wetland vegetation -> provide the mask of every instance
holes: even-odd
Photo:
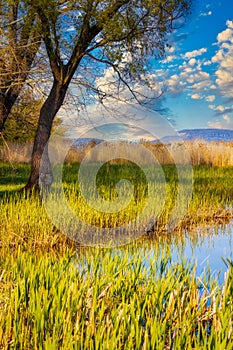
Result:
[[[157,232],[127,246],[111,249],[105,249],[82,247],[58,231],[49,218],[39,196],[28,197],[18,191],[25,183],[30,167],[26,164],[10,165],[6,163],[1,163],[0,207],[1,211],[0,233],[1,237],[1,301],[0,348],[8,349],[157,349],[232,349],[233,305],[232,297],[233,289],[233,265],[230,259],[225,260],[227,267],[224,282],[220,284],[207,272],[200,276],[196,275],[195,266],[184,257],[182,261],[172,261],[172,249],[168,245],[158,243],[162,236],[168,234],[163,231],[176,193],[177,175],[173,165],[163,166],[168,188],[165,206],[158,221]],[[231,222],[233,191],[232,185],[233,167],[223,167],[195,166],[192,196],[187,214],[173,234],[178,245],[180,235],[183,231],[218,223]],[[64,192],[76,211],[81,203],[77,189],[77,164],[67,164],[64,169],[63,180]],[[114,186],[124,171],[124,176],[134,173],[127,164],[120,168],[116,164],[108,165],[109,187],[112,193],[102,191],[106,199],[115,198]],[[138,174],[132,181],[147,194],[143,176]],[[98,217],[89,212],[90,220],[98,221]],[[102,175],[97,181],[99,186],[103,191]],[[102,168],[100,172],[106,173],[106,169]]]

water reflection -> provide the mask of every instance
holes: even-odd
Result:
[[[102,260],[105,256],[109,254],[113,257],[117,255],[123,259],[127,256],[129,265],[133,266],[135,261],[139,258],[147,269],[153,265],[156,271],[160,271],[162,264],[167,261],[168,265],[176,266],[181,264],[185,266],[189,265],[191,269],[195,264],[195,273],[203,282],[205,272],[221,284],[223,283],[225,274],[228,268],[222,259],[228,259],[233,260],[233,220],[231,223],[207,228],[198,229],[188,232],[177,234],[160,234],[153,237],[146,237],[131,244],[112,249],[103,249],[97,250],[92,247],[80,247],[77,252],[78,267],[85,276],[85,271],[91,270],[91,261],[98,259]]]
[[[227,267],[223,260],[229,259],[233,260],[233,221],[230,224],[213,227],[202,229],[198,229],[192,232],[187,232],[179,235],[163,236],[157,237],[153,239],[150,245],[150,249],[153,248],[157,250],[161,247],[165,248],[171,252],[172,262],[181,262],[186,259],[195,263],[196,267],[196,276],[203,276],[204,271],[210,269],[212,278],[217,278],[220,284],[223,282],[225,272],[227,271]]]

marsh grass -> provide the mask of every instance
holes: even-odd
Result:
[[[17,191],[26,183],[29,170],[29,165],[19,164],[13,170],[10,164],[0,163],[1,176],[0,191],[0,209],[1,213],[0,232],[0,243],[2,247],[9,246],[15,247],[19,244],[27,248],[54,249],[65,249],[67,244],[72,245],[68,238],[64,236],[56,229],[48,216],[39,196],[28,197]],[[96,181],[101,194],[106,200],[116,199],[116,183],[123,177],[129,179],[135,186],[134,197],[129,206],[118,214],[104,215],[87,206],[80,195],[77,179],[79,164],[67,164],[64,169],[63,178],[63,187],[70,205],[76,213],[85,219],[85,221],[101,227],[113,227],[132,220],[142,208],[147,198],[147,186],[143,173],[132,165],[108,165],[108,171],[103,167]],[[203,226],[218,223],[226,223],[230,221],[232,215],[230,210],[226,210],[226,206],[232,207],[233,189],[232,185],[233,167],[213,167],[199,166],[194,168],[194,183],[192,197],[187,214],[179,224],[176,231],[190,229],[199,225]],[[156,229],[158,233],[164,231],[171,211],[175,203],[178,183],[176,170],[173,165],[164,166],[167,191],[165,204],[157,223]]]
[[[140,168],[132,164],[125,164],[121,165],[113,164],[106,164],[100,169],[97,179],[97,185],[100,195],[106,200],[114,200],[117,198],[116,191],[116,183],[123,178],[129,180],[134,186],[134,198],[126,209],[116,214],[109,214],[104,216],[91,208],[88,207],[79,192],[79,186],[77,181],[79,168],[79,164],[67,164],[64,169],[63,180],[63,187],[67,195],[68,200],[72,208],[82,217],[82,211],[84,210],[86,220],[88,221],[87,211],[91,212],[90,219],[90,223],[96,225],[102,225],[105,227],[117,226],[134,219],[140,212],[147,199],[148,193],[148,189],[146,179]],[[232,216],[232,212],[226,209],[227,205],[232,208],[233,192],[232,182],[233,174],[233,167],[211,167],[202,165],[193,167],[194,175],[194,181],[192,191],[192,196],[187,213],[182,219],[175,230],[177,231],[194,228],[198,225],[208,225],[216,223],[220,224],[229,222]],[[180,185],[176,167],[173,165],[165,165],[163,168],[166,186],[166,197],[162,212],[157,219],[157,224],[156,229],[158,233],[166,230],[166,226],[177,199],[178,189]],[[188,172],[187,176],[191,176]],[[185,177],[182,181],[186,181]]]
[[[215,141],[206,141],[202,139],[196,139],[192,141],[184,141],[185,149],[188,153],[190,157],[192,165],[227,166],[233,166],[233,142]],[[0,147],[0,160],[12,163],[13,164],[23,162],[30,163],[33,144],[29,143],[22,144],[20,143],[9,143]],[[173,164],[174,162],[170,152],[175,150],[177,152],[181,151],[182,155],[184,148],[183,143],[179,142],[174,142],[169,144],[165,144],[161,142],[155,143],[147,141],[141,141],[140,143],[147,147],[155,156],[158,161],[162,164]],[[79,147],[71,147],[66,157],[66,163],[80,163],[83,159],[85,155],[87,155],[91,148],[95,147],[98,143],[92,140],[87,144],[80,144]],[[53,150],[57,155],[62,154],[64,150],[63,143],[56,145],[56,150]],[[102,152],[99,155],[99,160],[103,158]]]
[[[147,240],[134,242],[132,245],[113,250],[78,247],[55,228],[47,214],[39,196],[28,197],[18,192],[27,179],[29,169],[28,165],[16,165],[13,170],[10,164],[1,163],[0,206],[1,217],[0,226],[1,249],[0,262],[0,349],[39,349],[43,350],[98,349],[227,349],[231,350],[233,346],[232,327],[233,301],[233,263],[227,260],[228,268],[224,284],[220,285],[207,274],[200,279],[196,275],[194,266],[185,260],[181,263],[172,263],[169,245],[163,245]],[[232,206],[232,168],[217,168],[200,166],[194,168],[194,185],[192,199],[188,212],[180,227],[190,227],[226,219],[225,205]],[[102,169],[98,181],[98,185],[106,199],[116,198],[115,185],[121,176],[127,176],[138,186],[134,194],[142,200],[148,195],[144,175],[135,173],[127,166],[120,169],[114,163],[108,167],[108,188],[103,187],[106,169]],[[66,164],[63,176],[63,186],[68,199],[75,210],[79,210],[80,205],[77,178],[78,164]],[[165,208],[160,218],[161,231],[174,204],[177,182],[177,174],[173,166],[165,166],[164,170],[168,188]],[[86,211],[87,218],[93,221],[93,211]]]
[[[0,323],[0,349],[67,349],[218,349],[232,349],[233,344],[232,333],[232,320],[233,304],[232,300],[233,284],[233,265],[229,262],[229,270],[224,283],[221,287],[207,275],[201,280],[196,278],[193,266],[184,262],[180,264],[171,264],[169,252],[159,252],[160,258],[149,251],[139,255],[136,244],[119,252],[89,248],[75,255],[68,252],[59,257],[48,254],[32,254],[28,251],[22,252],[18,250],[13,257],[9,254],[1,258],[2,273],[1,278],[2,299],[0,304],[2,317]],[[149,262],[145,266],[145,255]]]

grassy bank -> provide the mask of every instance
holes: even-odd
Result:
[[[41,202],[40,197],[27,198],[17,192],[26,182],[30,166],[23,164],[15,165],[14,169],[8,164],[1,164],[0,205],[1,214],[0,233],[1,246],[9,246],[13,247],[19,244],[26,248],[31,247],[42,249],[61,248],[66,247],[68,241],[67,237],[62,235],[54,226]],[[102,168],[97,184],[105,199],[116,199],[115,183],[123,177],[128,178],[135,186],[134,198],[126,209],[117,214],[109,214],[104,216],[86,205],[79,192],[77,182],[78,164],[66,165],[63,178],[63,186],[69,203],[73,210],[87,222],[108,227],[123,223],[128,220],[133,219],[147,198],[147,185],[142,173],[127,165],[119,167],[115,165],[108,167],[108,175],[106,179],[106,169]],[[203,226],[218,223],[228,222],[231,216],[230,211],[225,210],[226,206],[232,207],[233,191],[232,183],[233,173],[233,167],[213,167],[199,166],[194,168],[194,181],[191,199],[187,213],[178,226],[176,230],[191,229],[199,225]],[[166,200],[156,228],[158,233],[165,229],[177,195],[177,188],[179,184],[174,166],[164,166],[167,187]]]

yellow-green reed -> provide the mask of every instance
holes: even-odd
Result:
[[[13,170],[9,164],[0,163],[1,176],[0,193],[0,210],[1,214],[0,229],[0,240],[2,246],[15,246],[19,244],[29,247],[36,247],[48,249],[55,247],[65,248],[68,240],[54,226],[43,206],[39,196],[28,197],[19,193],[18,189],[23,187],[27,179],[29,167],[21,164],[15,165]],[[129,206],[118,214],[105,214],[94,210],[88,206],[80,195],[77,182],[78,174],[78,165],[74,164],[64,166],[63,187],[70,205],[78,215],[86,221],[102,227],[118,226],[135,218],[145,203],[147,196],[147,185],[142,173],[131,166],[109,165],[109,172],[104,176],[104,168],[97,181],[101,194],[106,199],[116,199],[115,184],[122,176],[131,180],[135,187],[134,197]],[[233,167],[218,168],[214,167],[199,166],[194,168],[194,181],[192,197],[187,214],[180,223],[178,228],[191,228],[198,225],[203,225],[218,222],[222,223],[230,219],[230,212],[225,210],[226,206],[232,208],[233,190],[232,184],[233,172]],[[164,171],[166,179],[166,199],[164,208],[158,220],[157,230],[161,231],[165,228],[176,199],[177,187],[177,174],[174,166],[165,166]]]
[[[171,254],[169,247],[153,242],[153,250],[146,241],[143,246],[138,242],[117,250],[105,250],[78,247],[77,252],[74,245],[54,227],[43,206],[39,196],[28,197],[17,192],[26,183],[29,167],[25,165],[14,165],[14,169],[9,165],[1,163],[0,206],[1,217],[0,226],[1,251],[0,260],[0,289],[1,293],[0,306],[0,349],[41,349],[45,350],[70,349],[202,349],[232,349],[233,279],[233,269],[231,261],[226,262],[229,266],[224,285],[220,286],[207,275],[200,280],[196,275],[194,267],[185,263],[171,263]],[[226,205],[232,207],[233,191],[232,187],[233,167],[217,168],[201,166],[194,168],[194,185],[192,198],[187,215],[181,225],[191,226],[217,220],[224,220],[224,209]],[[63,182],[65,192],[70,203],[77,212],[86,209],[81,207],[77,183],[77,166],[73,164],[65,167]],[[167,195],[165,208],[159,220],[161,227],[166,223],[174,203],[177,185],[177,174],[173,166],[165,166],[164,170],[167,181]],[[105,179],[100,176],[98,185],[106,199],[115,198],[116,194],[114,185],[122,174],[120,169],[115,165],[109,165],[108,187],[103,187]],[[134,181],[137,186],[135,204],[146,199],[147,187],[142,174],[134,173]],[[131,205],[131,212],[124,211],[125,217],[117,218],[121,221],[130,220],[135,214],[135,208]],[[93,211],[85,211],[87,220],[93,220]],[[126,167],[124,176],[132,174],[132,168]],[[114,224],[113,216],[108,224]]]
[[[233,265],[229,262],[229,271],[223,286],[219,286],[207,276],[200,281],[195,275],[194,268],[186,263],[170,263],[170,254],[164,251],[160,258],[154,254],[153,259],[150,250],[138,255],[138,246],[134,245],[120,252],[87,248],[85,252],[74,254],[67,253],[59,258],[49,254],[33,254],[27,251],[23,252],[19,249],[14,257],[8,254],[1,258],[1,294],[0,349],[57,349],[207,349],[232,349],[233,343],[232,333],[233,321],[232,313],[233,309],[232,293],[233,289]]]

